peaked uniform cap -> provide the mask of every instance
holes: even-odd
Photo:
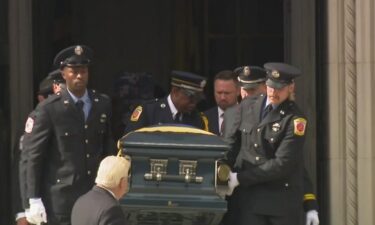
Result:
[[[62,67],[69,66],[69,67],[82,66],[89,65],[93,56],[93,52],[92,49],[87,46],[83,45],[75,45],[62,50],[55,56],[54,61],[54,65],[57,67],[64,68]]]
[[[289,84],[292,83],[295,78],[301,75],[301,71],[297,68],[291,65],[283,63],[267,63],[263,65],[266,70],[267,74],[267,78],[266,85],[273,88],[278,89],[280,89]]]
[[[189,72],[181,71],[172,71],[171,81],[171,85],[185,89],[192,92],[203,92],[204,88],[206,84],[206,79],[203,77]]]
[[[48,74],[47,79],[53,80],[51,81],[55,82],[60,83],[65,83],[65,81],[62,76],[60,69],[57,69],[52,71]]]
[[[245,89],[249,89],[257,87],[260,84],[266,81],[266,77],[267,73],[266,72],[263,68],[256,66],[243,66],[235,69],[234,71],[237,75],[237,78],[240,83],[240,86],[244,88]]]
[[[52,78],[51,80],[48,76],[46,77],[39,83],[39,87],[38,94],[48,96],[48,95],[53,93],[52,86],[53,82]]]

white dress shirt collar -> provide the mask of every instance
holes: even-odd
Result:
[[[167,100],[168,104],[172,114],[172,117],[175,118],[175,117],[178,112],[178,111],[173,103],[171,99],[171,95],[168,95]]]

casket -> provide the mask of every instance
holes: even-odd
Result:
[[[156,224],[183,225],[217,225],[228,207],[224,198],[227,187],[229,168],[222,160],[229,147],[217,136],[208,132],[190,127],[168,125],[170,126],[158,126],[143,128],[130,133],[120,139],[118,145],[123,154],[130,156],[132,162],[131,173],[130,190],[128,194],[119,201],[131,225],[137,225],[145,224],[150,225]]]

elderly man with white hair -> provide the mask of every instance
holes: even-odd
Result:
[[[129,158],[117,156],[108,156],[101,161],[97,174],[96,181],[95,179],[96,185],[91,190],[79,198],[75,203],[72,212],[72,225],[124,225],[129,223],[126,220],[118,200],[128,192],[129,186],[128,182],[129,178],[129,172],[131,164]]]

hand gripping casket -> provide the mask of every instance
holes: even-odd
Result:
[[[128,134],[119,140],[119,147],[123,154],[129,155],[132,161],[130,191],[120,202],[132,225],[141,224],[198,225],[218,224],[227,208],[226,202],[223,198],[227,189],[227,182],[229,171],[229,167],[221,161],[229,147],[219,137],[208,132],[190,127],[174,126],[156,126],[137,130]]]

